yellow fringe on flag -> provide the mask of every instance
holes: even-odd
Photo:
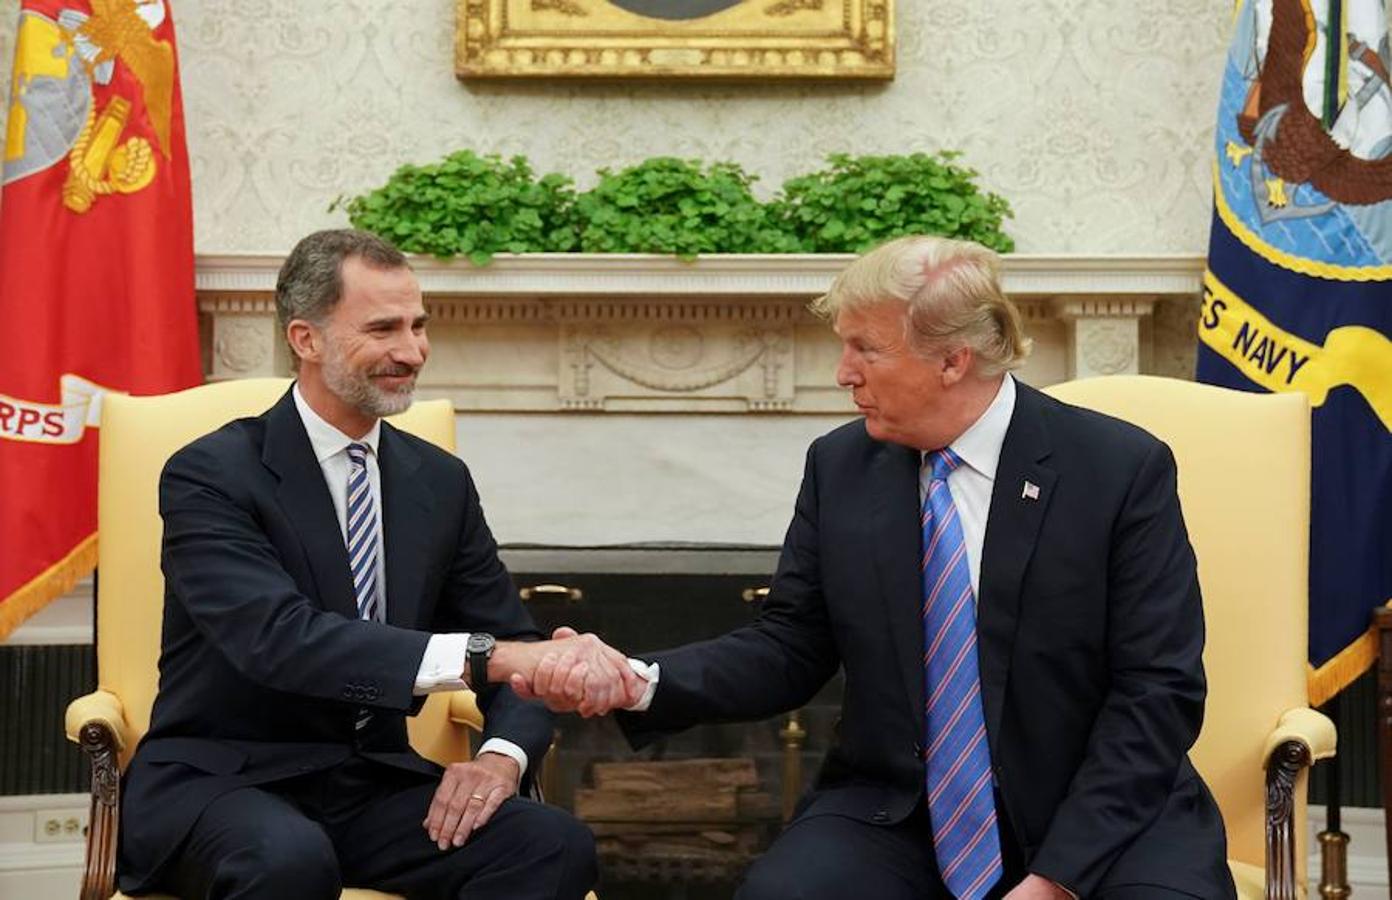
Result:
[[[0,642],[4,639],[24,621],[52,600],[66,593],[81,579],[92,572],[97,562],[97,534],[93,533],[84,539],[62,559],[0,602]]]
[[[1312,707],[1319,707],[1336,695],[1369,669],[1378,660],[1378,646],[1375,626],[1370,626],[1366,631],[1333,657],[1318,668],[1307,665],[1309,702]],[[1385,605],[1392,608],[1392,600]]]

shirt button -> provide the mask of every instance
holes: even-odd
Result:
[[[887,811],[883,810],[877,810],[871,817],[871,821],[875,823],[883,823],[888,822],[890,817]]]

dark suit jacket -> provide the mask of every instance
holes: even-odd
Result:
[[[1088,897],[1101,885],[1144,883],[1172,886],[1206,899],[1233,895],[1217,807],[1185,755],[1201,728],[1204,698],[1202,609],[1194,559],[1178,504],[1174,459],[1165,444],[1128,423],[1068,406],[1021,384],[999,463],[983,547],[977,612],[983,707],[999,792],[1028,868]],[[717,639],[650,656],[661,665],[659,685],[648,713],[623,715],[620,722],[636,745],[697,722],[761,718],[801,706],[843,665],[846,695],[836,738],[800,816],[836,814],[884,825],[904,820],[922,800],[925,779],[918,475],[919,451],[872,440],[859,420],[815,440],[769,596],[757,622]],[[1037,500],[1023,496],[1026,480],[1040,487]]]
[[[123,890],[150,886],[206,804],[226,791],[332,767],[357,752],[395,767],[437,776],[441,769],[415,754],[408,745],[404,719],[424,702],[411,693],[430,632],[483,631],[511,639],[539,637],[498,557],[469,472],[461,461],[435,446],[383,423],[379,445],[387,586],[386,625],[358,621],[346,550],[331,496],[290,393],[260,417],[235,421],[179,450],[166,465],[159,488],[164,526],[162,566],[166,582],[159,687],[150,728],[127,771],[123,801],[120,866]],[[501,736],[520,746],[532,761],[540,761],[550,741],[553,717],[539,704],[523,702],[508,689],[493,687],[480,693],[489,736]],[[357,733],[353,723],[364,706],[373,711],[369,726]]]

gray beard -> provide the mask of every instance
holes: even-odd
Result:
[[[351,372],[344,367],[337,355],[332,354],[324,361],[323,374],[325,384],[333,394],[360,412],[378,418],[388,417],[405,411],[412,405],[415,380],[399,391],[384,391],[371,382],[369,375]]]

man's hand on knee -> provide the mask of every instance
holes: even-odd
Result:
[[[503,802],[517,792],[520,780],[520,768],[517,762],[506,755],[495,753],[482,753],[473,761],[452,764],[448,766],[433,797],[423,824],[430,838],[442,850],[463,845],[473,831],[483,826]]]

